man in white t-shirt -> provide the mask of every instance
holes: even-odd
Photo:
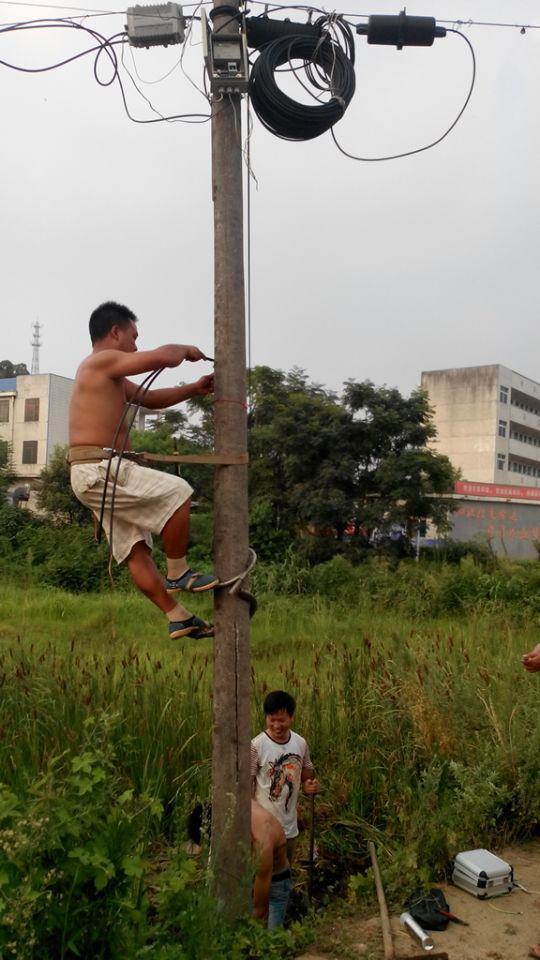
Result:
[[[266,696],[264,703],[266,729],[251,741],[251,761],[252,795],[259,804],[275,816],[282,826],[287,840],[288,863],[292,864],[298,835],[297,806],[300,786],[306,794],[316,794],[320,788],[314,774],[314,770],[306,740],[291,729],[296,707],[295,699],[285,691],[273,691]]]

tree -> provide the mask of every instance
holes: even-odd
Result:
[[[419,390],[404,398],[398,390],[351,381],[346,384],[341,401],[334,393],[310,382],[304,372],[295,368],[288,373],[259,366],[252,374],[249,445],[250,451],[250,506],[255,546],[272,556],[304,531],[331,532],[339,541],[352,521],[356,530],[386,529],[398,523],[412,532],[419,520],[431,520],[440,529],[446,529],[453,501],[448,497],[457,475],[448,460],[427,447],[436,434],[426,395]]]
[[[11,445],[6,441],[0,440],[0,506],[11,500],[8,496],[8,491],[15,483],[17,478],[12,465]]]
[[[313,526],[320,530],[330,528],[340,537],[354,511],[354,462],[350,440],[351,414],[342,407],[333,393],[316,384],[310,383],[304,371],[295,368],[287,374],[267,367],[258,367],[252,372],[251,407],[249,418],[250,484],[250,506],[255,544],[263,554],[278,550],[292,541],[300,530]]]
[[[188,419],[185,413],[180,410],[172,408],[165,411],[160,414],[150,426],[150,430],[155,431],[159,431],[163,436],[168,435],[173,437],[178,435],[182,429],[186,430]]]
[[[353,418],[353,442],[357,464],[355,482],[355,523],[384,529],[396,524],[404,525],[410,533],[419,520],[430,520],[438,530],[445,531],[449,526],[449,514],[455,507],[454,501],[447,495],[453,491],[458,474],[447,457],[432,451],[428,445],[437,436],[426,392],[414,390],[409,397],[404,397],[395,389],[377,387],[369,381],[358,383],[349,380],[345,385],[343,401]]]
[[[0,378],[12,378],[21,375],[28,375],[29,373],[27,366],[23,363],[14,364],[8,360],[0,361]]]
[[[40,475],[41,485],[37,495],[38,506],[56,523],[74,523],[80,525],[87,525],[91,519],[90,511],[75,497],[70,484],[70,471],[66,459],[67,447],[56,446],[49,465],[42,470]]]

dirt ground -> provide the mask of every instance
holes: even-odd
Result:
[[[456,887],[438,884],[443,889],[452,912],[469,923],[468,927],[450,923],[445,932],[433,932],[434,953],[446,951],[449,960],[520,960],[527,957],[530,945],[540,942],[540,839],[527,844],[508,848],[498,854],[513,866],[515,879],[529,889],[530,894],[517,889],[510,894],[483,902]],[[335,952],[317,952],[313,947],[301,960],[347,960],[354,957],[376,960],[383,956],[379,915],[364,919],[350,918],[339,922],[339,935],[336,927]],[[391,917],[396,958],[406,958],[421,954],[427,957],[434,955],[423,950],[400,926],[398,914]]]

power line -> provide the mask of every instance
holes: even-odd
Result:
[[[464,17],[450,18],[435,18],[438,24],[448,24],[460,27],[483,27],[528,30],[540,29],[540,24],[520,22],[511,22],[491,20],[479,21]],[[28,0],[0,0],[0,5],[32,7],[36,8],[79,11],[82,15],[111,16],[116,15],[125,16],[125,10],[107,10],[92,8],[35,2]],[[269,5],[265,0],[251,0],[252,5],[257,5],[265,7],[267,12],[283,10],[298,10],[311,14],[315,13],[322,14],[328,13],[324,9],[305,4],[296,4],[274,3]],[[369,20],[370,13],[344,12],[340,16],[347,18]],[[210,6],[210,0],[204,0],[204,2],[195,2],[183,4],[184,9],[196,8],[200,6]]]
[[[465,100],[458,114],[452,123],[442,135],[430,143],[422,147],[392,155],[377,157],[362,157],[351,154],[341,147],[336,138],[333,127],[330,131],[335,144],[342,154],[351,159],[363,162],[378,162],[403,158],[409,156],[426,151],[434,147],[443,141],[455,127],[465,111],[471,98],[475,84],[476,76],[476,61],[474,49],[466,35],[457,30],[449,28],[448,33],[454,33],[462,38],[468,44],[472,59],[472,76],[470,86]]]
[[[34,29],[58,28],[79,30],[89,34],[96,42],[96,46],[91,47],[59,62],[42,67],[33,68],[21,66],[0,60],[0,65],[21,72],[33,74],[52,71],[91,53],[95,53],[93,71],[96,82],[103,87],[109,86],[117,81],[125,111],[129,119],[136,123],[143,124],[166,122],[204,123],[210,120],[211,114],[189,113],[167,116],[159,115],[158,117],[141,119],[133,116],[129,109],[123,84],[119,72],[118,58],[114,46],[126,43],[126,35],[124,31],[107,38],[94,29],[68,19],[43,19],[2,27],[0,33],[11,33]],[[98,70],[100,58],[103,54],[107,56],[113,69],[112,76],[107,80],[101,80]],[[128,71],[126,70],[138,92],[143,96]],[[148,99],[144,98],[154,111],[158,113]]]

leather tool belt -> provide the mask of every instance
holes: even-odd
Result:
[[[119,451],[114,451],[109,448],[104,448],[97,446],[87,446],[82,445],[70,447],[66,458],[67,462],[70,466],[75,464],[84,463],[98,463],[104,460],[108,460],[119,455]],[[126,451],[122,453],[122,459],[133,461],[141,465],[147,465],[143,456],[132,451]]]

